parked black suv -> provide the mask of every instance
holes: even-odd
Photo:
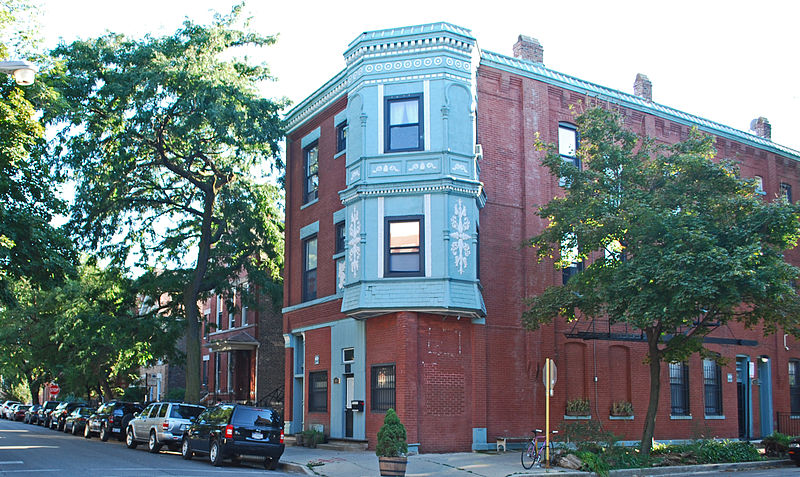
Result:
[[[142,411],[142,406],[137,403],[118,401],[110,401],[101,405],[93,415],[87,420],[87,424],[84,428],[84,437],[89,438],[95,433],[99,433],[99,436],[102,441],[107,441],[111,435],[116,435],[120,441],[124,439],[126,427],[135,414]]]
[[[50,421],[49,428],[64,431],[64,424],[67,417],[73,410],[79,407],[86,406],[86,403],[80,402],[61,402],[50,414]]]
[[[282,416],[272,408],[259,408],[235,404],[220,404],[206,410],[194,419],[184,434],[181,443],[181,453],[184,459],[191,459],[194,453],[207,454],[212,464],[219,467],[226,457],[238,462],[242,455],[265,456],[264,466],[272,471],[278,468],[279,460],[285,449]]]
[[[36,421],[37,425],[49,427],[50,421],[50,414],[60,403],[60,401],[46,401],[41,407],[38,411],[38,415]]]

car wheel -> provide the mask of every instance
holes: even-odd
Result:
[[[91,432],[90,427],[88,421],[85,425],[84,430],[84,436],[86,439],[90,439],[91,437]]]
[[[148,442],[148,448],[149,452],[154,453],[158,453],[161,447],[162,447],[160,443],[158,443],[157,437],[155,431],[151,430]]]
[[[62,432],[64,431],[65,423],[60,421],[58,421],[57,424],[57,430]]]
[[[184,437],[181,444],[181,455],[183,459],[188,460],[192,459],[193,455],[193,452],[191,448],[191,445],[188,438]]]
[[[131,427],[128,427],[126,431],[126,446],[130,449],[134,449],[136,448],[138,444],[134,438],[134,436],[133,431]]]
[[[211,442],[209,450],[209,458],[212,465],[217,466],[221,466],[223,461],[222,456],[221,450],[219,444],[217,440]]]
[[[77,436],[77,426],[73,423],[71,430],[71,434],[74,436]]]
[[[264,467],[269,470],[277,470],[277,469],[279,465],[279,458],[270,457],[266,457],[264,463]]]
[[[101,440],[101,441],[105,442],[109,440],[110,434],[107,425],[103,424],[100,429],[99,436]]]
[[[128,425],[132,419],[132,415],[127,415],[123,417],[122,425],[121,429],[125,429],[129,426]],[[125,440],[125,436],[124,434],[120,434],[119,438],[120,442]]]

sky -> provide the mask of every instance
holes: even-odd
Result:
[[[278,35],[278,42],[250,57],[267,63],[277,80],[263,89],[264,95],[289,98],[296,105],[346,66],[342,55],[351,41],[364,31],[445,21],[470,29],[480,49],[512,56],[512,47],[521,33],[538,39],[544,48],[545,67],[630,94],[637,72],[647,75],[653,84],[653,101],[747,132],[751,120],[763,115],[771,122],[774,142],[800,150],[800,67],[796,51],[800,45],[799,4],[793,0],[730,1],[704,0],[663,2],[608,0],[426,1],[408,0],[395,4],[375,1],[251,0],[245,5],[253,30],[265,35]],[[47,47],[74,40],[92,38],[109,31],[139,38],[146,34],[171,35],[186,18],[207,24],[215,12],[228,13],[239,0],[38,0],[42,2],[42,32]]]

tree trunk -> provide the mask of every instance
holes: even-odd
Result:
[[[198,254],[193,278],[191,283],[186,286],[184,293],[184,304],[186,319],[186,381],[185,402],[196,403],[200,401],[201,355],[200,349],[201,343],[201,329],[199,319],[198,298],[207,269],[213,240],[212,235],[213,208],[216,196],[216,190],[205,190],[204,206],[200,240],[198,247]]]
[[[641,445],[641,451],[644,456],[649,456],[651,451],[655,428],[660,392],[661,353],[658,347],[658,341],[660,337],[660,331],[652,329],[645,330],[648,343],[648,355],[650,374],[650,396],[648,408],[645,419]]]
[[[39,396],[40,386],[38,380],[30,377],[27,378],[29,391],[31,395],[32,403],[34,405],[40,404],[39,400]]]
[[[107,379],[102,379],[100,383],[100,386],[102,390],[103,398],[104,396],[103,402],[108,401],[113,399],[114,397],[113,392],[109,384]]]

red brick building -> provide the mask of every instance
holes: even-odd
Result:
[[[544,424],[544,390],[541,371],[546,357],[555,359],[559,377],[551,403],[553,425],[589,416],[566,416],[567,401],[579,398],[590,401],[589,415],[630,441],[640,438],[649,390],[649,372],[643,362],[645,342],[600,339],[579,326],[562,322],[531,333],[519,323],[526,298],[562,281],[563,272],[549,263],[537,263],[532,249],[519,247],[546,225],[535,214],[538,207],[560,193],[558,180],[548,174],[534,145],[537,133],[547,142],[576,141],[570,105],[594,103],[620,111],[630,129],[668,143],[686,138],[692,126],[714,136],[719,157],[740,161],[742,177],[760,177],[766,201],[796,189],[798,152],[771,142],[767,120],[754,120],[752,132],[741,131],[655,103],[648,78],[638,75],[634,95],[610,89],[545,68],[541,44],[521,35],[511,57],[480,50],[469,30],[443,23],[363,33],[345,51],[346,68],[288,113],[285,292],[283,326],[286,351],[286,419],[288,433],[317,426],[333,437],[373,442],[388,407],[395,408],[407,429],[410,442],[424,452],[493,449],[495,436],[521,436]],[[730,360],[723,367],[694,356],[684,365],[664,365],[656,439],[678,439],[702,436],[759,438],[790,422],[789,415],[800,414],[800,344],[781,332],[770,336],[732,326],[716,330],[708,347]],[[633,416],[611,416],[614,402],[632,403]],[[786,258],[800,264],[796,250]]]
[[[283,342],[280,330],[281,316],[273,307],[268,297],[262,296],[243,278],[226,290],[218,290],[207,300],[201,304],[203,337],[201,352],[201,386],[204,403],[221,402],[235,402],[270,405],[282,400],[284,375]],[[243,299],[245,292],[249,296]]]

